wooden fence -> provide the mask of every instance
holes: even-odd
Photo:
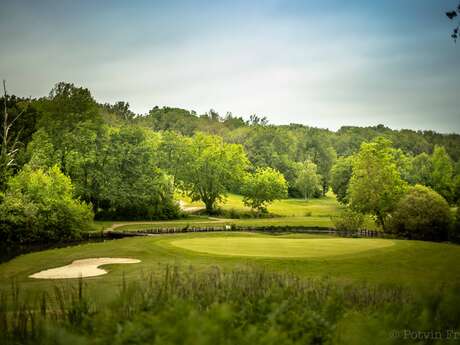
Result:
[[[119,230],[113,230],[105,232],[105,236],[111,238],[117,238],[137,236],[148,236],[164,234],[190,233],[234,231],[281,233],[291,232],[300,233],[325,234],[334,235],[342,237],[369,237],[373,238],[386,236],[383,232],[372,230],[344,231],[338,231],[332,228],[312,227],[242,227],[230,226],[226,226],[194,227],[165,227],[161,228],[157,227],[142,229],[136,229],[127,231]]]

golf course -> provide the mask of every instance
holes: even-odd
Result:
[[[339,281],[378,284],[401,284],[415,290],[460,283],[460,269],[458,262],[460,247],[456,245],[424,242],[386,239],[344,238],[320,235],[295,234],[273,235],[259,233],[228,232],[224,233],[169,234],[113,240],[97,243],[91,243],[48,250],[22,255],[0,265],[0,289],[8,290],[13,280],[26,290],[43,291],[63,282],[67,283],[72,280],[61,280],[33,279],[28,277],[40,271],[67,265],[75,260],[104,257],[115,257],[136,259],[142,262],[128,265],[118,264],[103,266],[109,274],[83,279],[89,290],[100,298],[111,297],[106,294],[107,289],[115,291],[123,276],[127,281],[139,281],[143,274],[159,272],[166,265],[178,265],[184,268],[190,265],[203,270],[213,266],[218,266],[225,270],[248,265],[276,271],[294,273],[304,277],[331,278]],[[450,274],[445,274],[448,267]]]
[[[0,345],[460,345],[460,149],[458,79],[458,48],[460,5],[421,1],[378,4],[373,2],[237,1],[114,1],[7,1],[2,7],[2,78],[0,100]],[[447,15],[452,27],[435,24]]]

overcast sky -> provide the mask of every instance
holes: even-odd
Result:
[[[456,44],[449,37],[454,26],[443,13],[457,6],[458,0],[405,0],[309,1],[303,0],[227,1],[207,0],[183,1],[87,1],[45,0],[39,1],[1,0],[0,8],[0,77],[6,79],[10,92],[24,96],[45,96],[57,81],[66,81],[88,87],[99,102],[128,101],[135,112],[145,113],[154,106],[175,106],[203,113],[212,108],[224,115],[227,111],[246,118],[253,113],[266,117],[274,124],[299,123],[336,130],[343,125],[367,126],[381,123],[393,128],[432,129],[443,132],[460,132],[460,42]]]

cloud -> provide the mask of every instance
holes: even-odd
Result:
[[[443,17],[435,15],[443,6],[426,2],[405,2],[393,1],[380,4],[358,1],[348,3],[334,2],[323,4],[296,1],[236,2],[185,1],[164,3],[140,2],[135,5],[125,2],[116,2],[109,7],[102,2],[95,1],[90,3],[59,2],[40,6],[22,2],[7,4],[9,16],[2,18],[0,35],[5,48],[0,57],[0,71],[16,94],[37,96],[46,94],[54,83],[61,80],[74,82],[89,87],[99,101],[110,102],[128,100],[136,112],[145,113],[155,105],[177,106],[202,112],[213,108],[223,113],[229,111],[246,117],[253,113],[266,116],[274,123],[293,122],[336,129],[342,125],[369,125],[381,123],[396,128],[434,129],[445,132],[460,132],[458,88],[460,49],[449,40],[449,28]]]

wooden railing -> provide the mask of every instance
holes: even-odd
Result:
[[[373,238],[380,237],[385,237],[384,233],[380,231],[370,230],[365,229],[356,231],[338,231],[334,228],[314,227],[283,227],[279,226],[263,227],[246,227],[229,226],[192,227],[160,227],[144,228],[129,230],[116,230],[106,231],[105,235],[110,238],[117,238],[137,236],[146,236],[166,234],[189,233],[237,231],[250,232],[257,232],[280,233],[286,232],[324,234],[328,234],[343,237],[369,237]]]

